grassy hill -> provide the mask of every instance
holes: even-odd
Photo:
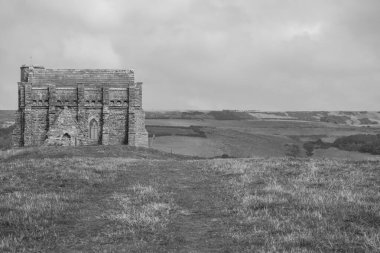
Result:
[[[341,161],[310,159],[269,158],[233,159],[197,159],[146,149],[137,149],[125,146],[89,147],[66,148],[62,147],[32,148],[6,153],[0,162],[0,252],[154,252],[282,252],[380,252],[380,161]]]

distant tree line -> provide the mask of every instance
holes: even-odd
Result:
[[[215,119],[218,120],[241,120],[254,119],[256,118],[246,112],[238,111],[227,110],[223,110],[221,111],[212,111],[207,114],[210,115]]]
[[[338,138],[333,144],[335,148],[336,147],[343,150],[352,151],[357,151],[365,153],[376,154],[380,154],[380,134],[374,135],[362,134],[358,134],[360,135],[354,135],[342,137]]]
[[[303,146],[308,156],[312,156],[314,149],[320,148],[321,149],[325,149],[331,147],[337,148],[341,150],[350,151],[356,151],[364,153],[369,153],[375,155],[380,154],[380,134],[375,135],[363,134],[356,135],[344,136],[338,138],[332,143],[328,143],[324,142],[320,139],[316,141],[305,142]]]

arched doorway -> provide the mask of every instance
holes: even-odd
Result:
[[[62,137],[62,145],[65,146],[70,146],[71,144],[71,136],[67,133],[65,133]]]
[[[99,129],[98,122],[94,119],[93,118],[90,122],[89,135],[90,140],[93,141],[98,141],[99,136],[98,138]]]

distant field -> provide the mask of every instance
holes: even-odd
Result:
[[[148,132],[150,137],[169,136],[174,136],[172,135],[181,136],[202,137],[206,137],[205,133],[204,132],[201,128],[200,126],[169,126],[151,125],[147,125],[146,128]]]
[[[182,136],[166,136],[164,137],[158,137],[151,141],[151,147],[158,150],[170,153],[180,154],[201,157],[211,157],[220,156],[226,153],[224,150],[222,145],[215,141],[209,138],[192,137]]]
[[[251,111],[223,110],[221,111],[150,111],[146,112],[147,119],[211,119],[218,120],[242,120],[246,119],[263,120],[292,120],[318,122],[324,122],[342,125],[353,125],[357,126],[364,125],[378,125],[380,122],[380,113],[373,111],[285,111],[279,112]]]
[[[256,118],[249,113],[244,111],[230,110],[223,110],[219,111],[146,111],[146,119],[205,119],[226,120],[233,120],[252,119]]]
[[[299,156],[303,157],[305,154],[302,147],[305,142],[321,139],[328,142],[333,142],[337,137],[359,134],[375,134],[380,133],[380,128],[374,127],[367,127],[344,125],[338,125],[333,123],[290,120],[216,120],[205,119],[203,120],[186,119],[146,119],[147,128],[151,135],[156,132],[156,137],[153,141],[151,147],[159,150],[181,154],[194,155],[208,157],[223,154],[234,157],[269,157],[273,156],[277,157],[286,155],[286,144],[294,144],[300,146],[300,151]],[[337,158],[341,158],[342,154],[335,152],[331,152],[327,151],[317,151],[316,156],[320,157],[324,155],[329,158],[334,158],[335,153]],[[192,126],[205,133],[207,140],[201,140],[195,136],[192,130]],[[371,157],[371,155],[363,154],[359,157],[353,153],[352,159],[367,157]],[[160,133],[166,133],[160,136]]]
[[[15,111],[13,110],[0,110],[0,128],[4,123],[9,122],[14,122],[15,118]]]
[[[149,125],[156,126],[174,126],[185,127],[189,127],[192,125],[204,126],[208,126],[210,121],[208,120],[185,119],[146,119],[145,122],[148,127]]]
[[[197,160],[143,148],[138,149],[125,146],[95,146],[71,148],[56,147],[19,149],[0,159],[0,252],[314,252],[380,252],[380,161],[344,161],[320,159],[259,158],[253,159],[207,159]]]
[[[14,129],[14,125],[6,128],[0,128],[0,150],[3,150],[11,148],[11,143],[12,133]]]

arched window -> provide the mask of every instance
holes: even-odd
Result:
[[[92,119],[90,123],[90,139],[93,140],[98,140],[98,131],[99,129],[97,121],[94,119]]]

